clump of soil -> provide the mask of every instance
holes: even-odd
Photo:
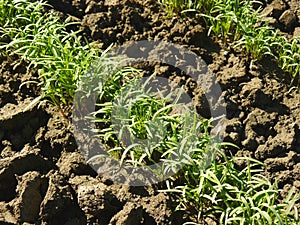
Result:
[[[77,148],[70,121],[62,116],[58,109],[49,104],[34,105],[28,108],[28,104],[41,92],[32,82],[19,87],[26,81],[34,81],[38,79],[36,74],[27,70],[27,63],[15,64],[17,60],[1,55],[0,60],[0,186],[0,224],[73,224],[180,224],[193,218],[182,212],[174,212],[174,204],[171,196],[157,192],[157,187],[133,187],[115,184],[100,176],[87,164]],[[207,36],[201,17],[195,15],[167,18],[162,6],[153,0],[109,0],[105,1],[83,0],[48,0],[51,5],[64,16],[71,15],[75,21],[79,21],[84,34],[89,40],[101,43],[103,50],[112,43],[119,45],[129,41],[142,40],[163,40],[183,45],[202,57],[216,77],[221,86],[226,103],[228,121],[224,140],[236,144],[240,149],[228,149],[236,156],[250,156],[264,162],[270,177],[278,180],[279,187],[287,191],[293,187],[300,191],[300,92],[291,87],[285,75],[272,60],[266,58],[253,64],[239,50],[226,47]],[[264,12],[273,26],[277,27],[290,36],[299,36],[300,7],[296,0],[286,1],[277,0],[265,3]],[[156,71],[174,80],[180,85],[184,85],[201,111],[203,93],[194,91],[195,87],[178,70],[166,65],[145,64],[141,66],[150,74]]]

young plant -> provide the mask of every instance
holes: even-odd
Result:
[[[137,72],[135,75],[131,73],[118,72],[116,73],[101,73],[99,93],[98,108],[93,114],[91,118],[97,125],[97,129],[94,130],[105,144],[108,152],[122,163],[130,163],[135,166],[152,166],[151,169],[159,176],[167,177],[169,174],[176,173],[184,161],[188,159],[190,154],[194,154],[195,147],[200,145],[209,140],[209,135],[207,131],[209,126],[208,120],[200,120],[194,111],[189,109],[185,108],[183,104],[179,104],[180,93],[174,98],[174,93],[164,95],[162,91],[152,91],[154,75],[147,78],[140,77]]]
[[[299,66],[300,62],[299,56],[300,48],[300,42],[299,38],[289,40],[277,32],[275,28],[269,26],[267,22],[263,22],[262,14],[260,16],[261,7],[254,9],[252,5],[263,4],[259,1],[255,0],[210,0],[208,1],[200,0],[178,1],[172,0],[163,0],[162,2],[166,7],[170,16],[172,12],[179,13],[179,12],[183,13],[187,11],[195,11],[202,15],[205,22],[208,27],[208,35],[213,34],[217,37],[223,39],[224,43],[231,44],[235,47],[240,47],[245,49],[248,56],[252,57],[252,61],[260,60],[266,55],[272,56],[277,61],[280,68],[291,76],[292,83],[293,83],[300,88],[300,70]]]
[[[42,93],[41,97],[49,100],[57,106],[72,103],[76,87],[76,83],[81,75],[86,71],[91,61],[99,57],[100,50],[94,48],[94,44],[84,44],[77,32],[67,32],[67,27],[72,24],[70,17],[63,23],[57,14],[52,12],[45,12],[44,6],[49,6],[42,1],[16,0],[10,0],[8,1],[0,0],[0,9],[4,19],[0,21],[1,25],[0,34],[0,40],[3,40],[0,44],[0,49],[8,55],[18,55],[20,59],[30,62],[28,69],[37,69],[41,80],[39,84],[42,88]]]
[[[251,158],[237,158],[233,157],[229,159],[225,154],[218,152],[218,161],[214,161],[212,165],[206,169],[199,168],[198,161],[194,159],[183,168],[184,174],[184,181],[182,185],[176,186],[169,182],[169,189],[166,191],[178,192],[182,195],[178,205],[178,209],[186,210],[188,208],[196,208],[198,212],[197,222],[201,222],[205,218],[210,217],[214,218],[218,224],[232,224],[241,225],[252,224],[254,225],[267,224],[271,225],[276,224],[286,225],[291,224],[295,225],[299,223],[298,212],[295,206],[298,197],[292,189],[286,199],[279,203],[277,199],[280,192],[277,187],[276,183],[272,184],[267,177],[261,175],[262,169],[259,169],[263,164]],[[247,162],[247,166],[241,171],[235,168],[235,160],[243,160]],[[190,224],[198,224],[196,223],[187,223]]]

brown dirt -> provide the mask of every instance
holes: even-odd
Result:
[[[115,184],[104,178],[97,175],[86,163],[77,148],[69,120],[63,117],[59,111],[49,104],[36,105],[23,110],[39,93],[39,89],[33,84],[19,85],[30,80],[37,80],[37,75],[26,71],[27,64],[15,65],[16,59],[0,56],[0,63],[0,219],[0,224],[47,224],[52,225],[101,224],[180,224],[193,217],[181,212],[175,212],[171,196],[157,192],[157,187],[133,187]],[[118,45],[131,40],[164,40],[183,45],[202,57],[216,76],[222,88],[226,102],[228,123],[226,128],[225,141],[234,142],[240,149],[228,149],[235,155],[240,156],[244,155],[251,156],[265,163],[269,176],[279,181],[279,187],[287,191],[293,186],[300,190],[300,93],[291,87],[283,72],[268,58],[253,64],[237,49],[226,47],[207,36],[201,18],[192,14],[182,17],[166,18],[166,13],[155,0],[107,0],[103,1],[85,0],[49,0],[56,10],[66,15],[71,15],[81,23],[81,28],[88,39],[101,43],[104,49],[112,43]],[[279,28],[289,36],[299,35],[300,8],[297,0],[286,1],[276,0],[265,2],[265,11],[274,26]],[[179,84],[185,86],[204,116],[208,116],[208,112],[202,112],[203,106],[202,98],[185,76],[181,76],[179,71],[168,65],[143,65],[148,74],[155,71],[168,76]]]

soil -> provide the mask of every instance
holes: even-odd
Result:
[[[37,74],[27,70],[27,63],[16,64],[17,58],[0,55],[0,209],[0,224],[47,224],[52,225],[111,224],[182,224],[186,221],[196,219],[192,212],[174,211],[174,197],[157,191],[158,186],[133,187],[111,183],[109,179],[99,176],[86,162],[77,147],[69,118],[71,112],[65,111],[67,118],[62,115],[60,111],[49,103],[37,104],[28,107],[29,103],[40,94],[40,89],[34,84],[27,81],[38,81]],[[228,120],[224,140],[236,144],[239,148],[227,149],[228,153],[238,156],[251,156],[263,162],[270,177],[278,180],[279,187],[284,189],[283,195],[294,186],[300,192],[300,92],[292,87],[287,75],[268,57],[252,64],[240,49],[234,49],[206,36],[207,29],[200,16],[191,13],[181,17],[166,17],[166,12],[159,3],[153,0],[107,0],[103,1],[85,0],[49,0],[49,2],[62,16],[71,15],[74,21],[78,21],[87,40],[99,42],[104,50],[113,42],[116,46],[129,41],[144,40],[163,40],[182,45],[199,55],[209,66],[221,86],[226,103],[227,115]],[[287,37],[300,36],[300,8],[298,0],[283,1],[279,0],[264,2],[265,18],[269,20],[271,25],[280,29]],[[180,85],[184,86],[198,107],[199,113],[205,117],[209,116],[202,99],[202,95],[189,80],[176,69],[166,65],[150,64],[138,65],[150,74],[155,71],[174,80]],[[218,224],[208,218],[203,224]]]

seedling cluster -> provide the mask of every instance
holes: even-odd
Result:
[[[246,52],[253,61],[259,60],[266,56],[271,56],[276,61],[281,69],[291,76],[292,83],[299,87],[300,85],[300,71],[299,67],[300,63],[300,38],[287,39],[286,37],[273,27],[269,26],[267,22],[263,22],[262,7],[254,8],[253,5],[262,5],[261,1],[253,0],[182,0],[160,0],[161,3],[164,4],[170,16],[174,13],[185,13],[191,11],[199,13],[202,17],[208,29],[208,35],[213,34],[218,38],[221,38],[225,43],[230,45],[235,48],[239,46],[246,50]]]
[[[2,16],[0,22],[0,48],[1,52],[7,55],[16,55],[20,57],[20,61],[28,61],[30,65],[27,70],[37,70],[41,81],[39,84],[42,88],[42,93],[41,98],[49,100],[58,107],[62,104],[68,104],[72,102],[76,85],[80,75],[88,68],[89,62],[97,58],[100,54],[99,49],[92,47],[94,44],[90,44],[82,40],[82,37],[76,32],[67,32],[67,28],[74,24],[69,16],[63,23],[57,13],[45,12],[46,7],[51,7],[43,1],[13,0],[0,0],[0,12]]]

